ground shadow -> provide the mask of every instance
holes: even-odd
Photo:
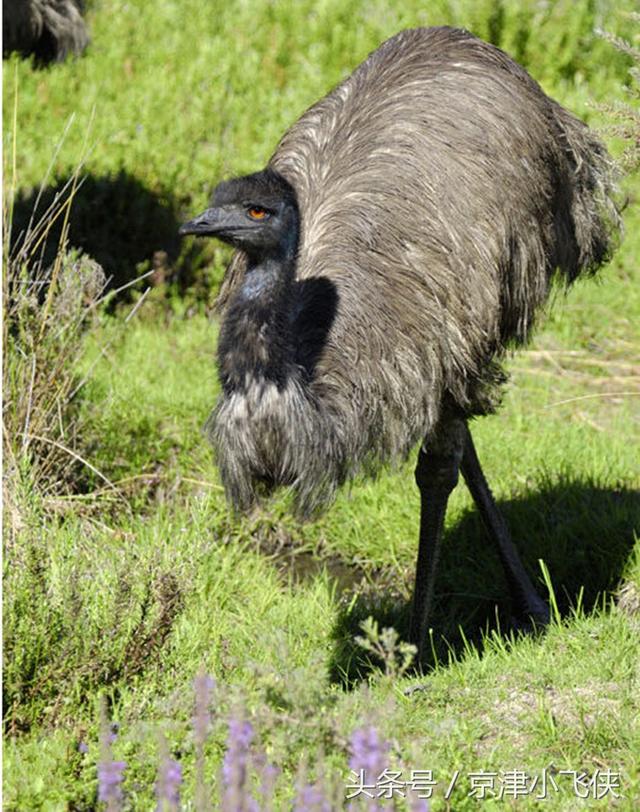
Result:
[[[169,195],[152,191],[136,178],[123,171],[114,174],[97,176],[90,173],[83,177],[70,207],[68,244],[72,247],[80,249],[98,262],[111,279],[110,287],[114,289],[130,282],[144,270],[154,268],[157,272],[155,282],[164,281],[180,251],[178,232],[180,221],[177,202]],[[35,223],[49,212],[58,210],[69,194],[69,178],[62,178],[40,192],[38,187],[18,194],[14,203],[11,236],[11,251],[19,250],[31,223]],[[39,249],[44,267],[50,266],[56,255],[64,219],[63,213],[53,222],[46,240]]]
[[[592,483],[567,479],[546,485],[526,497],[499,502],[525,564],[542,596],[547,597],[538,562],[541,558],[548,566],[560,612],[565,615],[580,603],[589,613],[606,593],[616,588],[634,544],[634,529],[640,525],[640,493],[628,489],[602,488]],[[505,578],[496,551],[490,542],[475,510],[470,510],[446,533],[438,571],[431,622],[434,632],[424,669],[463,651],[467,640],[482,650],[483,634],[493,631],[508,635],[511,611]],[[354,636],[360,633],[360,623],[371,615],[382,627],[393,626],[405,640],[408,635],[410,603],[387,594],[379,596],[361,595],[346,601],[333,630],[334,648],[331,665],[331,679],[347,687],[353,686],[373,668],[368,655],[354,643]]]

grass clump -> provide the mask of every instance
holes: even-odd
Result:
[[[5,494],[11,522],[20,524],[17,494],[30,486],[42,497],[66,493],[78,486],[79,468],[86,463],[77,449],[78,422],[75,398],[81,388],[77,365],[83,352],[85,335],[95,321],[97,305],[105,290],[106,276],[100,265],[67,243],[68,215],[77,186],[77,173],[46,210],[34,209],[27,226],[3,245],[3,294],[5,313],[3,324],[4,372],[3,447],[6,467]],[[4,200],[3,221],[5,234],[12,234],[16,176]],[[50,231],[56,221],[63,221],[53,263],[47,264],[44,257]]]

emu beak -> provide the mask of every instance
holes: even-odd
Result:
[[[224,213],[220,208],[209,208],[193,219],[182,225],[179,229],[179,234],[182,236],[190,234],[200,235],[201,236],[218,234],[225,220]]]

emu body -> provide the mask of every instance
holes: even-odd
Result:
[[[494,410],[504,378],[499,363],[508,346],[525,342],[556,274],[567,282],[597,269],[607,257],[617,221],[607,153],[587,127],[543,93],[535,81],[504,53],[459,29],[437,28],[407,30],[388,40],[335,89],[306,112],[283,137],[265,171],[223,184],[216,191],[212,208],[182,228],[183,233],[211,234],[238,246],[219,296],[223,317],[218,355],[223,394],[208,423],[227,494],[236,507],[247,510],[262,487],[291,486],[299,513],[309,515],[328,503],[339,485],[359,471],[372,472],[385,463],[402,458],[422,439],[416,478],[424,500],[411,636],[422,648],[446,503],[461,469],[488,525],[498,543],[519,613],[543,621],[547,612],[524,572],[480,469],[465,421]]]

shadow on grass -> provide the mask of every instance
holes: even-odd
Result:
[[[543,559],[549,569],[559,610],[564,617],[579,603],[587,614],[601,603],[602,597],[617,586],[634,544],[634,529],[640,525],[640,493],[626,488],[603,488],[589,481],[562,480],[545,484],[528,496],[499,503],[528,572],[532,575],[539,593],[548,598],[537,559]],[[462,653],[468,640],[482,651],[484,634],[494,631],[507,634],[510,620],[510,602],[506,582],[497,553],[486,532],[476,511],[468,511],[446,532],[436,580],[434,605],[432,610],[433,644],[423,667],[427,670]],[[365,678],[373,668],[368,656],[354,641],[354,636],[361,633],[360,623],[371,615],[381,628],[393,626],[405,640],[408,636],[410,603],[387,595],[375,596],[361,595],[346,603],[333,630],[334,650],[331,666],[331,680],[348,688]]]
[[[150,281],[145,279],[144,286],[161,283],[170,275],[178,257],[181,271],[178,287],[182,290],[193,283],[192,276],[204,262],[199,256],[204,247],[191,242],[184,246],[178,235],[178,228],[183,219],[179,211],[181,205],[169,194],[148,189],[140,180],[121,170],[119,173],[99,176],[87,174],[77,188],[70,210],[68,243],[71,247],[80,249],[98,262],[111,280],[109,287],[115,289],[130,282],[146,270],[156,269]],[[35,223],[53,209],[57,209],[68,198],[70,178],[63,178],[41,191],[37,188],[21,192],[14,201],[11,240],[13,253],[20,248],[31,222]],[[44,267],[50,266],[55,259],[64,218],[62,212],[53,223],[45,242],[39,249]]]

